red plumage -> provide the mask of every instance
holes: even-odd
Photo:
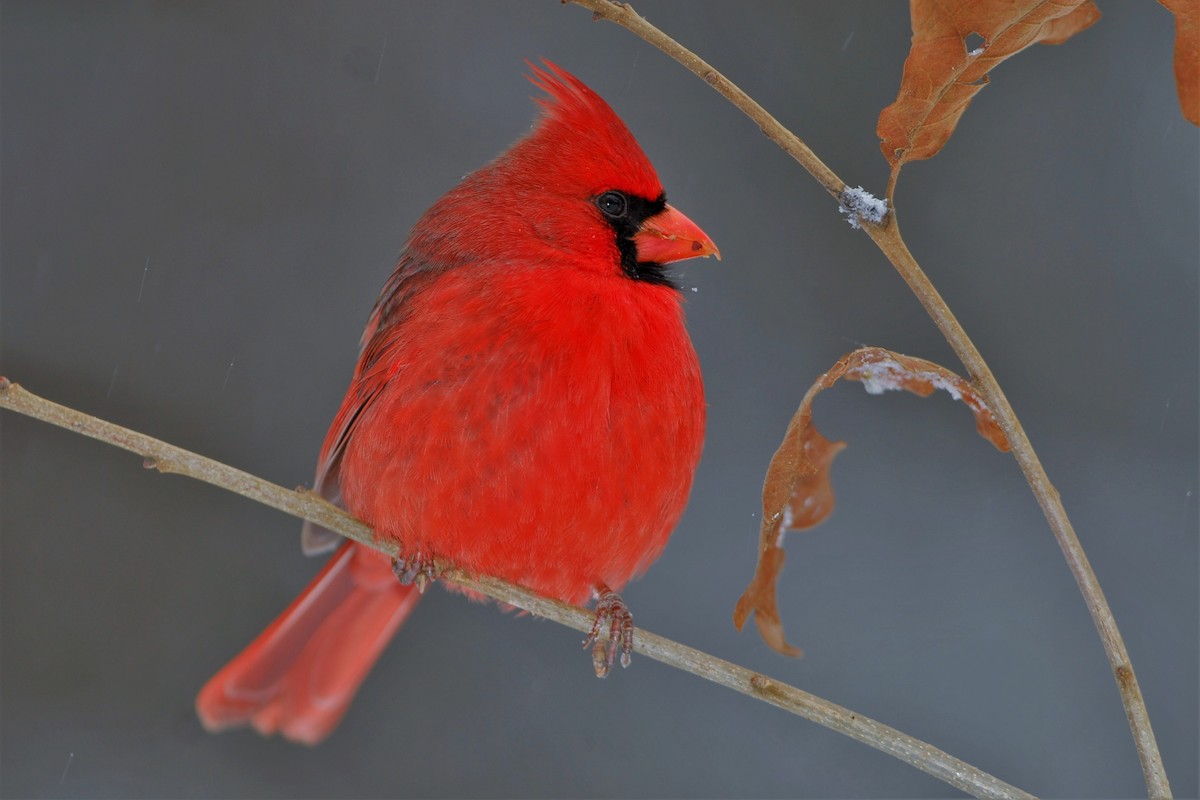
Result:
[[[570,603],[583,603],[600,584],[618,590],[659,556],[685,505],[702,447],[705,411],[699,364],[685,329],[680,294],[662,275],[661,264],[717,252],[703,232],[666,203],[655,171],[623,123],[602,99],[563,69],[532,67],[544,113],[533,131],[437,201],[418,222],[367,323],[355,376],[321,450],[316,488],[410,554],[441,558],[472,572],[496,576]],[[329,735],[386,642],[411,611],[420,595],[397,582],[383,556],[346,542],[297,602],[203,688],[195,705],[206,728],[217,729],[251,722],[263,733],[275,732],[311,744]],[[305,550],[318,551],[335,541],[327,532],[305,526]]]

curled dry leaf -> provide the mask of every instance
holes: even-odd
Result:
[[[777,582],[785,560],[783,541],[786,531],[810,529],[831,514],[835,504],[829,468],[846,443],[827,440],[812,424],[812,403],[816,395],[842,379],[861,381],[867,391],[875,395],[889,390],[906,390],[923,397],[941,388],[968,406],[975,415],[977,431],[1005,453],[1011,446],[978,392],[970,383],[936,363],[868,346],[844,356],[808,390],[768,468],[764,484],[758,563],[753,579],[737,603],[733,622],[740,631],[751,614],[766,644],[785,655],[799,656],[802,651],[786,642],[777,604]]]
[[[1200,0],[1158,0],[1175,16],[1174,70],[1181,109],[1185,118],[1194,124],[1200,126]]]
[[[1100,12],[1091,0],[964,0],[958,3],[941,0],[910,0],[913,35],[911,49],[905,63],[898,98],[880,113],[877,129],[883,153],[892,168],[892,183],[904,163],[932,157],[944,146],[973,96],[987,84],[990,69],[1034,43],[1059,44],[1099,20]]]

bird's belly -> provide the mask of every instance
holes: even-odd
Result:
[[[440,352],[440,369],[401,369],[363,414],[344,456],[341,473],[343,497],[349,511],[374,526],[382,537],[398,542],[406,553],[428,553],[474,572],[499,577],[571,603],[584,602],[597,582],[617,590],[659,556],[686,503],[703,440],[704,404],[698,362],[680,322],[633,346],[570,347],[556,353],[518,348],[519,356],[500,350],[460,360],[454,352]]]

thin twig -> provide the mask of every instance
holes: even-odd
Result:
[[[904,244],[893,208],[882,224],[866,223],[862,225],[911,288],[968,371],[1013,446],[1012,451],[1048,521],[1088,607],[1110,663],[1130,725],[1150,798],[1168,798],[1171,791],[1138,682],[1114,617],[1055,488],[1050,481],[1016,415],[983,358]],[[712,86],[760,127],[763,133],[799,162],[836,200],[848,186],[796,136],[720,72],[636,13],[629,4],[600,0],[568,0],[592,11],[594,19],[606,19],[627,29],[670,56]]]
[[[988,366],[944,301],[917,264],[900,235],[893,213],[887,225],[864,227],[912,289],[960,358],[1012,446],[1012,451],[1053,532],[1088,607],[1114,674],[1142,766],[1149,798],[1170,798],[1171,790],[1143,697],[1120,631],[1095,574],[1063,506],[1059,493],[1052,484],[1019,420]]]
[[[1024,792],[928,744],[885,725],[786,684],[638,628],[634,637],[635,651],[650,658],[743,693],[810,720],[887,753],[963,791],[979,797],[1032,798]],[[395,558],[399,549],[394,542],[376,540],[373,529],[306,490],[290,490],[208,458],[39,397],[0,376],[0,406],[116,446],[142,456],[146,467],[198,479],[322,526]],[[441,574],[446,580],[580,631],[589,631],[594,617],[588,611],[537,595],[521,587],[494,578],[471,575],[451,567]]]
[[[838,198],[846,188],[846,184],[798,137],[783,125],[745,92],[707,62],[638,15],[629,4],[602,0],[560,0],[577,4],[592,11],[594,20],[605,19],[626,28],[665,53],[705,81],[757,124],[763,134],[789,154],[825,188],[834,198]]]

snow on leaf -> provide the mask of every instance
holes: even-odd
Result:
[[[1159,2],[1174,14],[1176,34],[1174,53],[1174,70],[1181,109],[1185,118],[1194,124],[1200,126],[1200,0],[1159,0]]]
[[[955,3],[942,0],[910,0],[913,35],[911,49],[904,65],[901,86],[896,101],[881,112],[877,128],[884,156],[892,167],[893,182],[903,163],[932,157],[944,146],[972,98],[988,83],[990,69],[1034,43],[1059,44],[1096,22],[1101,14],[1091,0],[964,0]],[[967,40],[983,40],[981,47],[968,47]]]
[[[758,562],[752,581],[738,601],[734,613],[734,624],[740,631],[751,614],[765,643],[785,655],[800,656],[802,651],[786,642],[777,603],[777,584],[785,559],[783,542],[786,531],[808,529],[822,522],[833,511],[835,500],[829,470],[834,459],[846,444],[827,440],[812,424],[812,404],[816,395],[843,379],[861,381],[868,392],[876,394],[891,390],[906,390],[923,397],[940,388],[969,407],[975,415],[977,431],[1004,453],[1011,447],[985,402],[970,383],[936,363],[869,346],[847,354],[813,384],[804,397],[768,467],[764,485]]]

